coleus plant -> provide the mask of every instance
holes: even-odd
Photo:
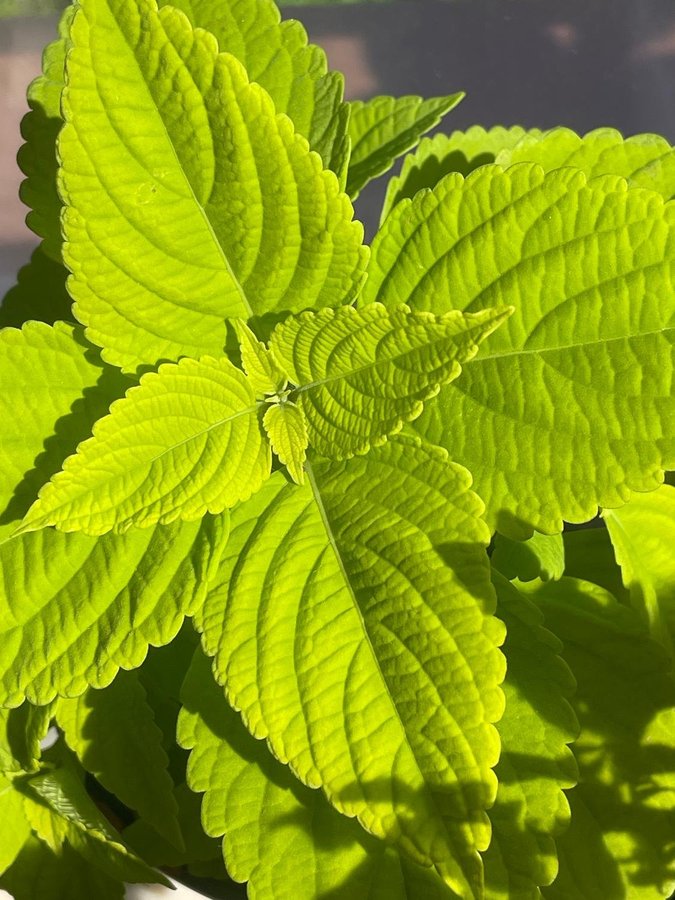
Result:
[[[662,481],[675,464],[673,373],[675,325],[675,153],[662,137],[478,127],[422,140],[462,96],[343,101],[343,83],[302,29],[260,0],[81,0],[67,10],[29,97],[20,162],[27,177],[21,193],[42,243],[0,308],[0,462],[0,772],[0,884],[16,898],[122,898],[124,882],[164,881],[160,868],[221,879],[223,895],[268,898],[555,898],[571,900],[666,898],[675,886],[675,563],[675,489]],[[363,187],[417,145],[389,184],[380,231],[368,248],[351,204]],[[563,528],[592,519],[601,507],[603,518],[584,531]],[[42,749],[50,722],[58,725],[58,742]]]

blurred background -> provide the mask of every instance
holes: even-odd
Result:
[[[331,65],[346,72],[348,98],[365,98],[379,93],[437,95],[464,89],[468,96],[447,118],[443,131],[464,128],[475,123],[550,127],[560,123],[581,132],[603,125],[616,127],[625,133],[658,132],[675,142],[675,0],[460,0],[400,0],[392,2],[351,3],[334,1],[317,5],[286,6],[283,13],[303,20],[313,41],[325,46]],[[0,0],[0,296],[12,283],[17,268],[27,260],[35,241],[23,224],[25,211],[16,195],[21,178],[15,162],[27,83],[39,73],[41,48],[54,37],[60,0]],[[376,184],[366,190],[356,206],[371,235],[378,218],[383,187]]]

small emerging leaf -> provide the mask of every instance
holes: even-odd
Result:
[[[286,402],[272,404],[264,415],[263,424],[271,443],[272,448],[281,462],[285,464],[291,477],[296,484],[303,484],[305,477],[303,468],[308,442],[307,425],[301,408],[292,403]]]
[[[31,772],[37,770],[41,752],[41,742],[46,736],[53,713],[52,705],[37,706],[25,701],[21,706],[14,708],[0,708],[0,772]]]
[[[76,454],[67,459],[62,470],[43,488],[18,533],[53,525],[66,532],[80,531],[92,535],[184,520],[196,520],[207,512],[218,513],[253,494],[270,474],[271,458],[269,446],[259,422],[255,393],[246,376],[225,358],[217,360],[206,357],[199,361],[184,358],[179,364],[163,364],[157,373],[145,374],[139,386],[131,389],[124,399],[112,404],[111,413],[96,424],[93,437],[79,446]]]
[[[246,323],[240,319],[233,319],[232,323],[234,327],[239,341],[243,368],[253,388],[258,394],[273,393],[281,391],[286,387],[287,377],[276,361],[272,352],[255,335]]]
[[[310,311],[290,318],[274,329],[269,344],[298,390],[291,393],[306,416],[311,447],[322,455],[336,460],[366,452],[421,414],[425,401],[437,394],[440,386],[456,379],[462,369],[460,364],[474,357],[480,343],[511,315],[511,308],[485,310],[480,313],[465,315],[456,311],[437,316],[427,313],[412,313],[405,305],[389,311],[378,303],[359,309],[348,306],[334,310]]]
[[[528,539],[523,541],[513,540],[499,533],[494,536],[494,548],[491,559],[494,567],[509,580],[517,579],[525,583],[540,577],[542,581],[561,579],[565,570],[565,551],[562,534],[546,535],[536,532]]]

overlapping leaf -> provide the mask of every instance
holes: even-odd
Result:
[[[167,771],[168,758],[162,746],[162,735],[154,720],[153,712],[148,704],[145,692],[136,672],[120,672],[110,686],[103,690],[89,690],[77,699],[59,699],[55,716],[68,744],[78,757],[83,767],[97,778],[100,783],[126,805],[143,817],[161,834],[179,847],[182,840],[177,820],[178,809],[173,793],[173,783]]]
[[[18,708],[0,708],[0,772],[25,773],[37,770],[41,752],[41,742],[46,736],[53,713],[51,705],[43,706],[35,706],[29,703],[24,703]]]
[[[610,174],[625,177],[631,187],[641,187],[656,191],[669,201],[675,194],[675,150],[663,137],[652,134],[642,134],[624,139],[620,132],[610,128],[597,129],[581,137],[568,128],[556,128],[546,132],[529,132],[515,145],[505,147],[496,159],[499,164],[508,165],[518,162],[530,162],[538,164],[548,171],[567,166],[581,169],[590,177]]]
[[[140,0],[132,6],[121,0],[83,0],[73,19],[63,109],[66,123],[59,137],[60,187],[66,206],[63,224],[67,243],[66,262],[73,273],[69,285],[78,318],[87,325],[89,338],[105,348],[105,358],[130,370],[181,356],[220,355],[225,342],[227,316],[348,303],[361,281],[367,251],[362,246],[362,225],[352,221],[353,211],[334,174],[325,170],[286,116],[277,115],[269,95],[259,85],[250,83],[241,64],[232,55],[218,53],[217,41],[209,32],[193,29],[184,14],[168,6],[158,12],[154,0]]]
[[[504,685],[506,708],[498,727],[502,745],[501,757],[495,771],[499,784],[495,805],[489,813],[493,828],[492,842],[485,855],[487,896],[494,900],[523,900],[540,897],[539,886],[551,884],[558,872],[555,837],[569,825],[570,813],[564,790],[576,784],[577,767],[568,744],[577,737],[578,725],[569,702],[575,687],[574,679],[559,655],[562,645],[542,624],[543,617],[529,599],[495,572],[493,578],[498,597],[498,615],[506,624],[508,636],[503,649],[507,660],[507,675]]]
[[[24,812],[22,795],[14,788],[12,780],[0,772],[0,876],[12,865],[31,835],[31,828]],[[0,887],[5,886],[0,878]]]
[[[452,172],[458,172],[465,176],[480,166],[493,163],[500,152],[517,144],[526,134],[539,135],[541,131],[534,129],[529,132],[519,126],[508,128],[496,126],[487,130],[481,126],[473,126],[465,131],[456,131],[449,135],[439,134],[421,141],[416,151],[405,158],[400,174],[390,179],[381,216],[382,222],[401,200],[412,197],[420,190],[434,188],[441,178]]]
[[[536,532],[526,541],[516,541],[498,533],[494,537],[494,544],[491,559],[493,567],[510,580],[517,579],[525,582],[540,578],[544,581],[560,579],[565,571],[565,550],[562,534],[546,535]]]
[[[628,592],[623,586],[620,567],[616,563],[614,551],[606,527],[596,527],[564,532],[563,538],[565,553],[565,574],[570,577],[587,581],[602,587],[621,602],[629,602]]]
[[[474,311],[508,302],[517,307],[514,316],[485,345],[454,386],[447,387],[414,425],[419,432],[448,449],[452,458],[468,467],[487,506],[488,522],[511,536],[525,535],[533,527],[550,533],[561,530],[562,522],[590,520],[599,506],[618,507],[634,492],[657,488],[664,468],[675,466],[675,424],[673,393],[673,352],[675,304],[675,207],[648,190],[627,190],[623,180],[607,176],[587,182],[582,172],[568,168],[545,174],[538,166],[522,164],[503,171],[498,166],[482,167],[463,181],[459,175],[447,175],[432,192],[398,204],[373,244],[373,261],[363,299],[442,313],[451,308]]]
[[[21,188],[21,199],[31,210],[27,217],[27,225],[42,238],[41,252],[58,264],[62,261],[60,218],[62,205],[57,190],[57,167],[56,142],[62,123],[60,104],[64,83],[64,74],[68,35],[74,12],[72,5],[63,13],[59,26],[59,39],[47,46],[43,55],[43,72],[28,88],[28,102],[30,110],[23,119],[21,129],[25,144],[21,149],[18,156],[19,165],[26,176]],[[54,268],[53,273],[56,281],[61,280],[63,276]]]
[[[308,465],[305,487],[292,486],[277,472],[249,502],[234,511],[233,528],[218,580],[195,619],[218,678],[254,736],[267,739],[275,754],[309,786],[322,786],[336,808],[359,819],[367,830],[392,842],[418,862],[435,865],[449,886],[464,896],[481,896],[481,867],[477,850],[488,846],[489,828],[484,811],[497,787],[491,768],[498,758],[498,740],[491,724],[502,712],[503,659],[496,648],[503,635],[501,624],[490,616],[495,606],[485,549],[488,533],[479,517],[481,503],[469,489],[469,475],[433,449],[425,449],[409,439],[397,438],[363,456],[341,464],[317,460]]]
[[[270,95],[278,112],[287,114],[292,120],[297,132],[307,138],[311,147],[321,155],[325,167],[332,169],[343,179],[349,157],[348,122],[350,105],[343,102],[343,77],[341,73],[328,71],[325,53],[319,46],[308,44],[306,32],[301,23],[293,20],[280,21],[279,9],[271,0],[230,0],[226,3],[216,0],[160,0],[160,6],[170,5],[182,10],[196,26],[205,28],[216,36],[221,50],[233,54],[245,67],[251,80],[263,86]]]
[[[5,705],[18,706],[27,698],[37,704],[47,704],[58,694],[75,697],[89,686],[106,686],[120,667],[133,668],[142,662],[149,644],[160,645],[172,641],[184,618],[206,590],[211,565],[216,565],[227,534],[227,520],[207,518],[201,523],[162,527],[120,536],[108,535],[100,540],[48,530],[9,538],[40,486],[91,432],[92,424],[105,413],[112,398],[119,396],[130,381],[102,363],[97,351],[83,339],[81,329],[32,323],[20,330],[6,329],[0,336],[0,406],[3,428],[0,444],[0,503],[3,524],[0,528],[0,683]]]
[[[646,622],[653,637],[667,649],[672,657],[675,653],[675,558],[673,554],[675,543],[675,486],[664,485],[653,493],[634,496],[629,504],[617,510],[605,510],[603,516],[616,553],[616,558],[621,567],[625,586],[629,589],[630,602]]]
[[[11,868],[0,880],[0,886],[8,891],[15,900],[62,900],[66,897],[70,900],[90,900],[94,897],[98,900],[123,900],[125,889],[121,880],[112,878],[86,861],[82,856],[66,845],[57,853],[35,837],[29,837]]]
[[[202,816],[207,833],[223,838],[223,852],[229,873],[238,881],[248,881],[251,895],[273,897],[277,900],[313,900],[317,897],[331,896],[332,900],[405,900],[414,896],[430,900],[448,900],[455,896],[432,869],[424,868],[398,854],[393,848],[365,833],[355,821],[337,813],[319,792],[299,785],[288,770],[272,758],[264,744],[251,738],[213,680],[208,662],[201,653],[196,656],[183,690],[184,706],[179,722],[179,740],[192,751],[188,768],[191,789],[205,793]]]
[[[290,318],[275,328],[270,340],[270,348],[298,390],[293,393],[307,420],[310,443],[315,450],[329,458],[344,458],[364,452],[421,414],[424,401],[438,393],[439,386],[455,379],[461,370],[460,364],[476,355],[479,343],[510,315],[510,309],[486,310],[474,316],[453,312],[440,316],[413,314],[404,306],[390,311],[377,303],[360,310],[350,307],[306,313]]]
[[[366,101],[353,101],[350,105],[349,131],[352,147],[347,178],[347,193],[354,199],[369,181],[389,170],[397,158],[416,145],[420,138],[439,123],[445,114],[455,107],[463,97],[462,92],[447,96],[427,99],[417,96],[392,97],[388,96],[379,96]]]
[[[572,811],[571,827],[557,839],[561,872],[552,886],[543,890],[544,897],[565,900],[661,900],[675,890],[675,688],[667,654],[647,634],[634,610],[617,603],[605,590],[589,583],[567,578],[532,589],[525,586],[544,614],[547,626],[564,642],[562,654],[578,683],[574,703],[582,731],[574,746],[580,774],[579,783],[569,794]]]
[[[22,782],[20,787],[23,794],[26,814],[37,835],[56,852],[62,851],[66,843],[92,865],[110,877],[121,881],[147,883],[156,882],[167,884],[166,879],[160,873],[153,870],[122,843],[119,834],[115,831],[87,793],[76,772],[70,765],[63,765],[51,771],[47,771]]]
[[[171,523],[178,519],[195,520],[208,512],[219,513],[254,493],[269,475],[271,467],[271,451],[259,421],[255,393],[246,376],[225,357],[217,360],[206,357],[198,361],[184,358],[179,364],[166,364],[143,377],[140,384],[112,406],[110,414],[95,425],[93,437],[78,447],[77,453],[67,459],[62,470],[42,490],[21,527],[26,531],[55,524],[59,529],[97,535],[111,531],[124,532],[132,527]]]

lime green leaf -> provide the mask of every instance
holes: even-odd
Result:
[[[621,571],[616,562],[613,548],[605,526],[564,532],[563,537],[565,552],[565,574],[570,577],[588,581],[604,588],[621,602],[629,602],[628,593],[622,584]]]
[[[516,541],[498,533],[494,536],[494,547],[491,559],[493,565],[502,575],[511,580],[516,579],[525,582],[540,578],[544,581],[557,580],[562,577],[565,569],[565,550],[562,534],[544,535],[536,532],[526,541]]]
[[[636,494],[626,506],[616,510],[604,510],[603,515],[623,576],[624,585],[629,589],[631,604],[643,618],[653,636],[675,657],[675,558],[673,554],[675,543],[675,487],[664,485],[655,492],[644,495]]]
[[[98,900],[123,900],[125,892],[121,879],[111,877],[91,864],[66,844],[59,852],[55,852],[41,841],[31,836],[20,853],[14,864],[0,880],[0,887],[6,889],[15,900]]]
[[[405,158],[399,175],[390,179],[382,212],[382,222],[402,199],[411,198],[420,190],[434,188],[441,178],[451,172],[458,172],[465,176],[478,167],[494,162],[499,152],[518,143],[525,134],[542,134],[538,129],[529,132],[518,126],[507,128],[497,126],[487,130],[480,126],[472,126],[466,131],[456,131],[449,135],[439,134],[421,141],[416,151]]]
[[[358,818],[367,830],[394,843],[417,862],[438,867],[448,885],[463,896],[480,896],[482,876],[478,852],[489,843],[489,826],[484,810],[494,797],[496,782],[491,769],[499,756],[494,722],[502,713],[503,658],[496,648],[504,636],[501,624],[492,615],[495,602],[485,549],[489,533],[480,518],[481,502],[469,489],[470,476],[434,448],[424,448],[411,439],[397,438],[365,455],[340,464],[317,460],[307,464],[307,484],[298,488],[276,472],[257,495],[233,512],[233,527],[219,577],[195,618],[218,679],[254,737],[266,737],[275,755],[309,786],[322,786],[336,809]]]
[[[97,536],[113,529],[121,534],[130,528],[171,523],[177,519],[194,520],[208,512],[219,513],[252,495],[270,474],[271,452],[260,423],[255,393],[246,376],[225,357],[217,360],[206,357],[199,361],[184,358],[179,364],[166,364],[142,377],[141,383],[112,405],[110,415],[96,423],[92,438],[79,446],[76,454],[66,460],[62,469],[39,493],[39,497],[23,522],[22,532],[54,524],[63,531],[79,531]]]
[[[365,101],[353,101],[350,105],[349,133],[351,138],[352,148],[347,178],[347,192],[354,200],[368,182],[389,170],[397,158],[416,145],[424,134],[440,123],[445,114],[455,107],[464,97],[463,92],[452,95],[428,99],[417,96],[407,96],[396,98],[388,96],[378,96]]]
[[[103,690],[89,690],[77,699],[59,699],[55,716],[68,744],[78,757],[83,767],[97,778],[104,787],[155,827],[157,831],[179,847],[182,840],[177,820],[177,806],[173,793],[173,783],[167,771],[168,758],[162,746],[162,735],[156,724],[144,690],[136,672],[120,672],[110,686]]]
[[[20,707],[12,709],[0,708],[0,772],[31,772],[37,770],[41,752],[41,743],[48,731],[53,711],[51,705],[35,706],[29,703],[24,703]]]
[[[618,603],[605,590],[589,583],[567,578],[535,588],[525,586],[544,614],[547,626],[564,642],[563,656],[578,683],[574,704],[582,729],[574,747],[580,774],[579,785],[570,793],[572,820],[570,829],[558,838],[560,876],[543,894],[556,900],[661,900],[675,890],[675,683],[669,673],[670,662],[665,651],[649,637],[635,611]]]
[[[554,838],[569,825],[569,804],[563,791],[577,783],[577,766],[568,745],[578,735],[578,724],[568,700],[574,692],[574,679],[559,655],[563,645],[541,625],[544,618],[533,603],[496,572],[493,580],[498,596],[497,614],[507,625],[507,638],[503,649],[507,660],[507,674],[504,686],[506,710],[498,725],[502,746],[501,756],[495,771],[499,784],[495,805],[489,813],[493,828],[492,842],[485,855],[487,893],[491,900],[523,900],[540,896],[538,886],[550,884],[557,874],[557,857]]]
[[[259,85],[250,83],[241,64],[232,55],[218,53],[217,41],[208,31],[193,30],[184,14],[167,6],[158,13],[154,0],[83,0],[73,20],[63,107],[66,122],[59,139],[61,193],[67,203],[63,225],[67,241],[66,262],[73,273],[68,283],[78,319],[87,325],[89,338],[105,348],[105,358],[129,370],[182,356],[220,355],[226,342],[226,317],[349,302],[360,285],[367,252],[362,243],[363,230],[332,172],[326,171],[286,116],[276,114],[270,97]],[[114,68],[102,62],[114,58]]]
[[[227,521],[223,516],[194,523],[184,523],[95,539],[81,535],[65,535],[50,529],[17,537],[0,546],[0,686],[5,704],[18,706],[26,698],[37,704],[48,704],[57,694],[72,697],[83,693],[89,685],[100,688],[110,684],[119,668],[132,669],[142,664],[149,645],[161,646],[170,642],[194,607],[200,603],[227,536]]]
[[[486,310],[476,316],[465,316],[455,311],[443,316],[411,313],[405,306],[389,311],[378,303],[359,310],[350,307],[306,313],[290,318],[275,328],[269,342],[274,354],[299,389],[291,394],[306,415],[310,442],[316,451],[330,458],[344,458],[364,452],[421,414],[424,401],[436,395],[440,385],[455,379],[461,370],[460,364],[474,356],[481,341],[501,324],[510,314],[510,309]]]
[[[16,284],[5,294],[0,303],[0,328],[11,327],[20,327],[31,319],[52,324],[60,320],[72,321],[71,300],[65,287],[66,271],[64,267],[46,256],[42,248],[38,247],[32,254],[30,262],[19,270]]]
[[[568,166],[583,170],[589,177],[601,175],[618,175],[626,178],[631,187],[641,187],[656,191],[669,201],[675,194],[675,151],[664,138],[653,134],[643,134],[624,139],[620,132],[610,128],[597,129],[582,137],[567,128],[556,128],[543,133],[529,133],[514,146],[506,148],[497,158],[497,162],[504,165],[520,162],[537,163],[547,171]]]
[[[263,86],[270,95],[278,113],[286,113],[293,121],[296,131],[307,139],[311,147],[320,154],[325,168],[330,168],[342,177],[349,157],[349,144],[347,126],[349,105],[343,102],[344,79],[341,73],[328,71],[325,53],[320,47],[308,43],[306,32],[301,23],[291,20],[281,22],[278,7],[270,0],[230,0],[226,3],[216,0],[161,0],[160,6],[170,5],[182,10],[195,25],[211,31],[217,39],[221,50],[233,54],[245,67],[251,80]]]
[[[64,459],[83,440],[91,434],[93,423],[108,410],[111,401],[122,394],[131,382],[101,362],[99,352],[83,338],[82,329],[59,323],[52,328],[32,321],[21,330],[5,329],[0,334],[0,417],[2,421],[2,438],[0,445],[0,555],[4,537],[13,530],[13,523],[22,517],[35,498],[39,488],[52,474],[60,469]]]
[[[57,166],[56,143],[62,124],[60,104],[64,83],[64,74],[68,35],[74,12],[74,8],[69,8],[63,13],[59,26],[59,39],[46,47],[43,56],[43,72],[28,88],[28,102],[30,109],[22,121],[21,132],[26,142],[19,152],[18,161],[23,172],[27,176],[21,187],[20,198],[31,210],[26,219],[28,226],[43,239],[41,249],[52,261],[62,263],[60,217],[62,206],[57,189]]]
[[[273,450],[277,455],[282,464],[286,465],[289,473],[294,482],[300,485],[304,483],[304,465],[308,443],[307,424],[301,408],[287,401],[280,403],[276,403],[270,406],[264,415],[263,424],[270,441]]]
[[[109,877],[131,882],[170,884],[159,872],[153,870],[123,844],[119,835],[104,817],[88,794],[71,766],[63,767],[32,777],[20,785],[24,798],[26,812],[34,825],[50,817],[53,823],[51,834],[59,836],[91,864],[106,873]]]
[[[273,759],[264,744],[250,737],[236,713],[231,710],[210,674],[208,662],[200,652],[196,656],[183,690],[185,707],[179,719],[179,740],[190,749],[189,778],[193,790],[205,793],[202,816],[207,833],[223,838],[223,851],[227,867],[234,880],[250,882],[251,895],[279,900],[311,900],[329,895],[333,900],[407,900],[413,896],[431,900],[450,900],[455,896],[430,868],[422,868],[365,832],[355,821],[337,813],[319,792],[299,785],[289,770]]]
[[[0,876],[11,866],[29,838],[31,833],[31,828],[24,812],[23,800],[22,796],[15,788],[12,781],[0,772]],[[0,887],[4,886],[1,878],[0,880]]]
[[[245,322],[239,318],[232,320],[239,342],[242,360],[242,366],[256,394],[275,393],[284,389],[287,382],[287,376],[279,366],[273,354],[255,335]]]
[[[486,503],[488,523],[512,537],[527,536],[533,527],[547,534],[562,530],[563,521],[580,522],[594,517],[598,506],[613,507],[626,503],[631,491],[654,490],[663,479],[663,469],[675,467],[675,417],[673,413],[673,351],[675,304],[675,207],[650,191],[627,190],[624,180],[609,176],[587,182],[582,172],[568,168],[545,174],[538,166],[522,164],[503,171],[497,166],[482,167],[463,181],[460,175],[447,175],[434,191],[397,204],[373,245],[373,262],[363,299],[442,313],[453,307],[471,312],[509,302],[518,308],[506,325],[491,336],[454,386],[443,389],[437,401],[426,409],[414,427],[473,473],[477,491]]]
[[[201,817],[201,806],[199,798],[183,783],[176,788],[174,796],[178,807],[179,822],[184,840],[182,847],[178,849],[159,835],[144,819],[138,819],[124,830],[123,835],[125,842],[147,862],[155,867],[166,867],[195,866],[201,863],[218,862],[222,875],[226,877],[220,843],[204,833]],[[229,709],[223,697],[224,706]],[[242,729],[240,721],[237,726]]]

